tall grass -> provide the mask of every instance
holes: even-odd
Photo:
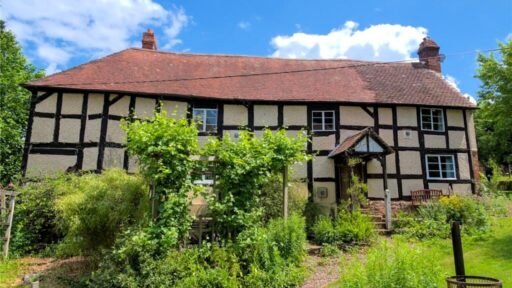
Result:
[[[436,287],[443,276],[442,271],[438,263],[438,259],[436,253],[426,249],[418,247],[399,241],[391,244],[387,241],[383,241],[370,249],[369,249],[366,260],[357,260],[346,262],[342,261],[342,276],[339,282],[339,287],[346,288],[432,288]]]
[[[320,218],[312,228],[314,239],[315,242],[319,244],[366,244],[372,240],[375,235],[375,227],[371,218],[357,210],[351,213],[345,210],[340,209],[338,214],[334,220],[324,216]]]

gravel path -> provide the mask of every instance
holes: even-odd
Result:
[[[312,270],[312,274],[310,276],[305,282],[301,288],[318,288],[325,287],[331,283],[337,281],[340,275],[340,256],[330,257],[321,257],[314,255],[309,255],[306,261],[307,268]]]

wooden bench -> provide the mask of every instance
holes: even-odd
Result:
[[[443,194],[442,190],[432,189],[422,189],[424,190],[411,191],[411,195],[412,203],[413,206],[418,206],[424,203],[426,203],[430,201],[439,199]]]

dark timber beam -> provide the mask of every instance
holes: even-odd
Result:
[[[102,112],[101,125],[101,130],[100,134],[98,151],[97,168],[98,172],[103,170],[103,164],[105,147],[106,137],[108,125],[109,103],[110,94],[105,92],[104,96],[104,100]]]
[[[398,149],[399,145],[398,140],[398,132],[397,107],[395,106],[393,107],[392,108],[392,121],[393,137],[393,141],[394,143],[393,147],[395,151],[395,161],[396,173],[397,175],[401,175],[400,159],[400,154]],[[401,177],[397,179],[398,195],[399,199],[403,199],[403,192],[402,179]],[[418,127],[413,127],[416,128]]]
[[[36,106],[37,90],[34,90],[32,93],[30,104],[29,112],[29,116],[27,125],[27,129],[25,137],[25,142],[22,161],[22,176],[25,177],[26,173],[27,166],[29,154],[31,143],[31,138],[33,122],[35,108]]]
[[[360,108],[364,110],[370,117],[374,118],[374,112],[373,112],[366,106],[360,106]]]
[[[77,168],[81,170],[83,168],[84,146],[85,134],[87,118],[88,101],[89,95],[88,93],[84,93],[83,96],[80,124],[79,145],[77,156]]]

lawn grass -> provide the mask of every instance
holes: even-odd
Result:
[[[503,287],[512,287],[512,217],[494,219],[495,222],[491,232],[478,238],[473,237],[463,237],[463,249],[465,264],[466,275],[486,276],[498,279],[503,282]],[[445,277],[455,275],[455,271],[451,239],[435,239],[424,241],[409,241],[410,245],[421,246],[427,248],[428,253],[432,253],[436,256],[445,276],[439,280],[438,287],[446,287],[446,282]],[[399,235],[385,240],[394,242],[404,238]],[[331,287],[339,287],[341,279],[328,286]]]
[[[22,268],[20,263],[16,260],[0,260],[0,287],[11,287],[11,285],[19,274]]]
[[[466,237],[463,240],[463,248],[466,274],[484,276],[496,278],[503,282],[504,287],[512,287],[512,218],[505,218],[497,219],[495,224],[491,233],[481,239],[473,239]],[[439,251],[441,256],[440,260],[440,264],[448,275],[454,275],[455,271],[451,241],[452,240],[440,240],[424,242],[422,245],[426,245]]]

